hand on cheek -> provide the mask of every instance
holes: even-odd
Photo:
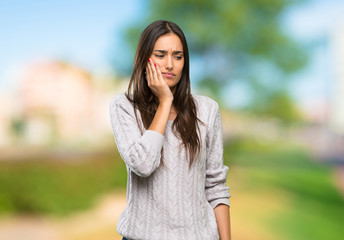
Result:
[[[170,89],[165,81],[162,76],[162,74],[158,65],[150,58],[147,65],[146,70],[146,77],[148,85],[148,86],[152,91],[154,95],[158,97],[159,101],[160,102],[173,100],[173,95]]]

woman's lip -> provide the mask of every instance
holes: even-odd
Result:
[[[162,73],[163,75],[164,76],[168,78],[172,78],[176,76],[174,74],[166,73]]]

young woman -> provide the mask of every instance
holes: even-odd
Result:
[[[218,104],[208,97],[191,94],[189,72],[189,55],[187,43],[183,32],[174,22],[159,20],[149,25],[143,32],[139,40],[132,74],[127,93],[114,96],[110,104],[110,114],[113,131],[118,150],[127,167],[127,206],[120,216],[117,225],[117,232],[122,235],[123,239],[158,240],[177,240],[181,239],[190,240],[230,240],[229,189],[226,185],[228,167],[223,164],[223,151],[222,124]]]

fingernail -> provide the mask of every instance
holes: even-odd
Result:
[[[148,61],[150,62],[151,61],[149,57]]]
[[[156,66],[158,65],[154,63],[155,67]]]

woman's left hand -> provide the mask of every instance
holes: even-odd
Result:
[[[168,101],[169,102],[173,101],[173,95],[169,87],[163,78],[162,74],[158,65],[150,58],[146,68],[146,77],[149,88],[151,89],[154,95],[158,97],[160,103]]]

